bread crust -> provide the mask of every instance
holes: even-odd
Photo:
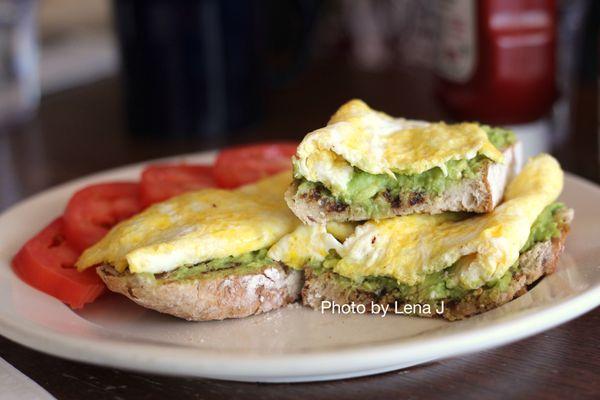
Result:
[[[302,272],[290,269],[276,262],[266,265],[256,273],[220,275],[216,277],[205,277],[198,279],[161,282],[155,279],[129,273],[119,273],[112,266],[106,265],[98,267],[96,271],[110,290],[124,295],[141,306],[191,321],[223,320],[229,318],[241,318],[266,312],[282,307],[297,300],[302,286]]]
[[[521,144],[517,142],[503,151],[505,163],[500,165],[489,160],[484,161],[481,177],[476,179],[465,178],[455,185],[448,188],[438,196],[434,196],[418,192],[410,193],[403,198],[392,199],[386,198],[385,194],[380,194],[391,205],[390,210],[387,214],[374,216],[369,214],[362,208],[336,201],[330,197],[320,196],[318,192],[298,194],[299,181],[294,181],[285,194],[285,199],[289,207],[300,220],[306,224],[321,224],[332,221],[342,222],[347,221],[361,221],[375,218],[381,219],[417,213],[436,214],[447,211],[485,213],[493,210],[502,198],[506,184],[518,171],[520,163]]]
[[[526,293],[529,287],[543,277],[554,272],[565,242],[573,216],[573,211],[569,209],[564,209],[557,216],[561,233],[559,237],[536,244],[530,249],[519,256],[520,271],[514,275],[506,290],[499,292],[484,287],[476,290],[458,301],[445,303],[442,317],[451,321],[463,319],[498,307]],[[372,303],[383,304],[392,304],[396,299],[390,297],[356,289],[349,288],[339,285],[332,272],[317,274],[308,268],[305,272],[305,282],[302,292],[302,300],[305,305],[319,310],[322,301],[326,300],[333,301],[339,304],[364,304],[369,311]],[[437,313],[418,315],[424,317],[439,317]]]

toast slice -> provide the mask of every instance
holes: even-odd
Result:
[[[471,291],[464,296],[457,300],[444,300],[444,311],[442,315],[433,312],[429,313],[417,313],[416,315],[424,317],[433,317],[440,316],[448,320],[458,320],[487,311],[500,306],[526,293],[529,288],[544,276],[553,273],[564,247],[564,243],[569,230],[569,225],[573,218],[573,210],[565,208],[557,212],[554,217],[561,234],[555,238],[534,244],[530,249],[522,253],[519,258],[519,264],[507,285],[501,291],[496,287],[484,287]],[[373,303],[378,304],[404,304],[402,300],[383,290],[379,292],[374,292],[358,289],[348,284],[348,280],[331,271],[317,272],[309,268],[305,272],[305,282],[302,291],[302,301],[304,305],[319,309],[323,301],[330,301],[339,304],[364,304],[369,312]]]
[[[141,306],[191,321],[221,320],[231,318],[240,318],[263,313],[282,307],[297,300],[302,286],[302,272],[290,269],[277,261],[250,271],[236,268],[207,272],[191,279],[172,279],[169,273],[158,275],[132,274],[128,272],[119,273],[110,265],[99,266],[96,271],[110,290],[124,295]]]
[[[406,193],[393,197],[387,192],[381,192],[371,200],[377,204],[385,204],[385,207],[366,208],[360,205],[349,204],[337,199],[323,186],[319,185],[307,191],[298,190],[302,181],[295,180],[285,194],[285,199],[289,207],[300,220],[306,224],[322,224],[328,222],[362,221],[372,219],[382,219],[418,213],[433,214],[438,214],[446,211],[483,213],[492,211],[501,200],[507,183],[514,177],[521,167],[521,142],[517,142],[503,150],[504,164],[499,164],[487,159],[483,161],[480,171],[475,178],[464,178],[454,185],[447,188],[440,194],[428,193],[420,191]]]

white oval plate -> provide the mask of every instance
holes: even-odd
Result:
[[[16,205],[0,216],[0,333],[12,340],[40,351],[66,358],[101,365],[163,374],[247,381],[280,382],[327,380],[375,374],[504,344],[538,333],[576,317],[600,304],[600,219],[597,208],[600,203],[600,187],[568,174],[562,200],[576,210],[575,222],[556,273],[546,278],[527,294],[502,307],[464,321],[453,322],[389,315],[384,318],[372,315],[329,315],[295,305],[263,315],[237,320],[191,323],[144,309],[118,295],[108,295],[76,313],[57,300],[26,285],[15,276],[10,267],[10,259],[28,238],[61,213],[70,195],[83,185],[104,180],[137,179],[142,164],[112,170],[77,180],[46,191]],[[177,158],[197,162],[211,162],[214,154],[205,153]]]

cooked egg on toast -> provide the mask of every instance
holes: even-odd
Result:
[[[271,245],[298,226],[299,222],[287,207],[283,199],[283,194],[291,179],[289,170],[235,190],[205,189],[184,194],[154,205],[116,226],[101,240],[83,253],[76,264],[79,270],[98,266],[98,272],[111,290],[121,293],[141,305],[191,320],[204,320],[242,317],[271,310],[296,300],[300,287],[300,274],[269,258],[266,253]]]
[[[489,212],[499,203],[507,181],[519,168],[520,148],[515,136],[511,131],[473,123],[447,124],[443,122],[433,123],[396,118],[374,110],[360,100],[352,100],[344,105],[335,113],[326,126],[309,133],[300,144],[293,160],[295,180],[285,198],[296,215],[308,225],[333,221],[358,221],[418,213],[432,214],[449,211]]]

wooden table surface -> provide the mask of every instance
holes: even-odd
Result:
[[[372,377],[330,382],[302,384],[255,384],[155,376],[82,364],[41,354],[0,337],[0,355],[59,399],[107,399],[194,398],[211,399],[234,398],[263,399],[334,398],[392,398],[500,399],[511,398],[546,399],[600,398],[600,308],[573,321],[528,339],[496,349]],[[0,134],[0,209],[34,193],[64,181],[104,169],[148,159],[214,148],[225,144],[284,138],[298,139],[307,131],[323,124],[339,104],[351,97],[360,97],[393,114],[416,118],[439,119],[446,117],[431,99],[431,80],[416,70],[371,74],[348,71],[332,73],[323,70],[305,74],[295,83],[271,93],[267,99],[264,118],[248,129],[211,140],[199,138],[171,140],[134,137],[126,133],[118,80],[112,79],[44,98],[37,118],[24,126],[1,129]]]

